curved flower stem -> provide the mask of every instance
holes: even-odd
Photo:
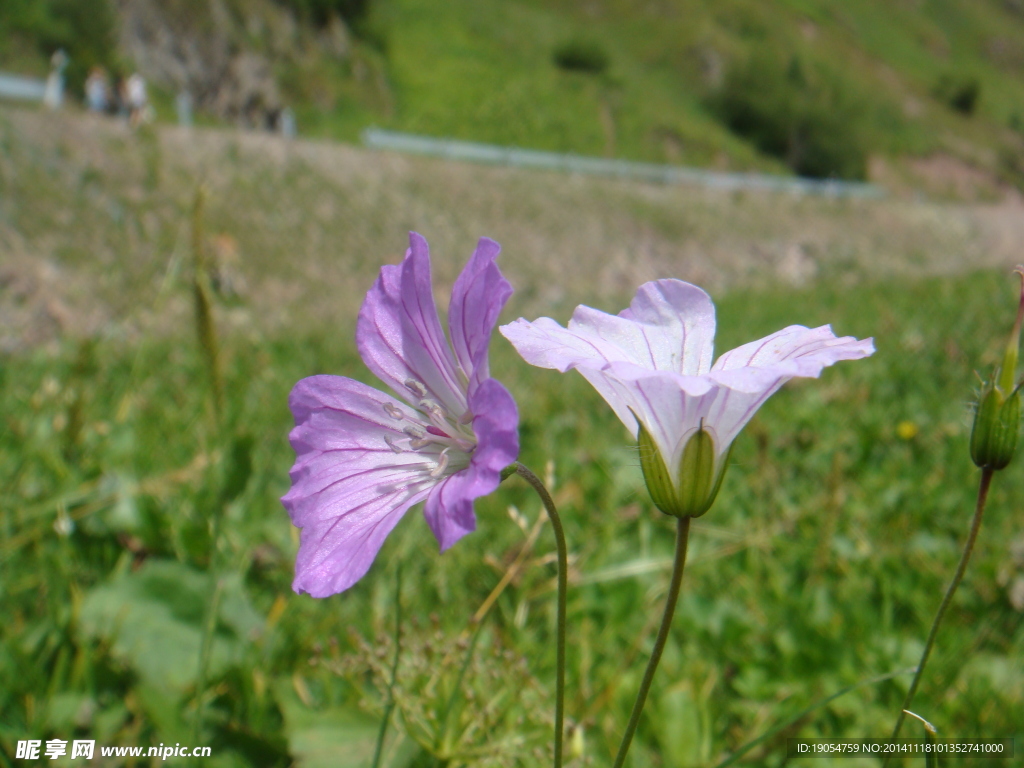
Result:
[[[982,472],[974,515],[966,544],[956,571],[936,614],[914,677],[903,704],[892,734],[891,739],[897,739],[906,716],[906,710],[910,709],[924,670],[934,644],[940,624],[964,575],[967,565],[972,553],[981,524],[988,493],[994,470],[986,467]],[[888,757],[883,764],[888,763]]]
[[[614,768],[622,768],[646,701],[647,696],[667,640],[679,595],[687,550],[689,529],[691,518],[688,516],[677,518],[677,531],[675,555],[672,574],[663,617],[647,667],[639,689],[635,703],[614,764]]]
[[[556,695],[555,718],[554,768],[561,768],[563,748],[564,726],[565,673],[566,663],[565,654],[567,598],[567,578],[568,558],[566,541],[562,524],[552,497],[540,479],[523,464],[516,462],[514,471],[533,487],[544,505],[555,535],[558,564],[557,591],[556,648]]]

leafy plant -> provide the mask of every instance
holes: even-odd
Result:
[[[975,113],[981,94],[981,84],[978,78],[972,75],[947,74],[941,76],[933,89],[933,95],[953,110],[967,116],[971,116]]]
[[[853,96],[850,88],[841,78],[819,67],[811,69],[797,55],[786,61],[774,55],[761,53],[729,71],[721,89],[710,97],[710,106],[731,130],[750,141],[762,151],[782,160],[799,174],[814,177],[835,177],[847,179],[864,179],[866,172],[866,151],[863,122],[864,106]]]
[[[556,47],[553,53],[553,61],[560,69],[595,75],[605,74],[609,66],[609,57],[604,48],[596,42],[579,39],[574,39],[563,43]]]

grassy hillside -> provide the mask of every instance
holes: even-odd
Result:
[[[350,23],[356,34],[341,54],[309,46],[328,16],[308,10],[332,3],[279,2],[276,16],[268,0],[224,0],[239,29],[233,40],[271,57],[287,100],[295,106],[303,132],[352,141],[367,124],[426,134],[586,154],[737,169],[793,170],[810,175],[860,177],[882,173],[871,158],[905,159],[942,152],[1007,183],[1024,184],[1024,11],[1014,0],[916,0],[908,2],[799,0],[701,2],[697,0],[574,0],[498,2],[395,0],[348,4],[360,10]],[[34,38],[40,51],[57,39],[39,19],[22,11],[20,26],[12,24],[16,2],[0,15],[12,41],[0,50],[0,61],[24,62],[25,41]],[[296,9],[309,32],[279,34],[287,8]],[[246,25],[247,12],[259,22]]]
[[[894,155],[948,151],[992,169],[1014,172],[1009,154],[1023,145],[1015,134],[1024,122],[1024,12],[1006,2],[925,2],[896,4],[865,0],[839,5],[823,2],[575,2],[482,3],[458,0],[439,6],[417,0],[379,0],[372,12],[387,41],[388,76],[395,93],[395,113],[382,121],[390,127],[430,134],[590,154],[702,165],[770,168],[794,159],[796,142],[812,143],[826,132],[839,144],[826,150],[840,165],[847,154]],[[556,65],[556,56],[567,47],[590,51],[595,66],[567,70]],[[968,105],[956,101],[966,91],[977,97]]]

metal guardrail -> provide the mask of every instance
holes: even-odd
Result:
[[[3,73],[0,73],[0,98],[40,101],[44,99],[47,81],[38,79]]]
[[[658,164],[598,158],[508,147],[449,139],[439,139],[372,128],[362,132],[363,143],[368,147],[458,160],[616,177],[668,184],[685,184],[723,190],[764,190],[837,197],[871,198],[885,195],[882,188],[869,183],[787,177],[750,173],[725,173]]]

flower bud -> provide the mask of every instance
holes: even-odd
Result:
[[[1024,314],[1024,267],[1019,266],[1016,271],[1021,277],[1021,296],[1014,326],[1004,355],[1003,364],[983,386],[978,404],[971,436],[970,448],[972,460],[979,467],[996,470],[1005,468],[1012,460],[1019,434],[1021,411],[1019,386],[1015,385],[1020,333]]]
[[[663,456],[643,424],[638,421],[639,427],[638,437],[641,466],[646,483],[654,503],[663,513],[677,517],[700,517],[711,507],[719,491],[727,464],[727,455],[717,462],[714,439],[702,425],[690,435],[683,450],[675,477],[670,473]]]
[[[1015,389],[1006,396],[998,385],[988,382],[982,392],[978,405],[971,436],[970,447],[972,460],[979,467],[997,470],[1005,468],[1013,457],[1019,435],[1021,409],[1019,389]]]

